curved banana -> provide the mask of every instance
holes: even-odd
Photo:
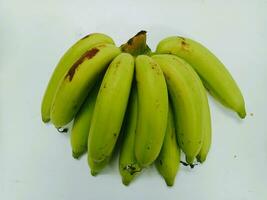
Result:
[[[109,44],[101,44],[92,48],[85,53],[79,60],[75,62],[65,75],[60,84],[55,95],[52,105],[51,112],[51,121],[57,128],[65,125],[71,121],[77,113],[80,107],[84,101],[89,92],[101,73],[105,70],[110,62],[120,53],[120,49],[113,45]]]
[[[56,90],[59,84],[63,77],[66,73],[79,58],[91,48],[96,45],[100,43],[103,43],[114,44],[113,40],[108,36],[104,34],[100,33],[94,33],[88,35],[81,39],[77,42],[70,48],[67,51],[60,60],[55,69],[51,77],[46,89],[45,93],[43,97],[41,109],[42,121],[46,122],[50,121],[51,108],[52,102],[56,92]]]
[[[180,163],[180,151],[179,146],[178,146],[176,137],[175,128],[172,110],[171,106],[169,104],[169,111],[168,120],[164,142],[161,149],[160,153],[155,163],[157,169],[162,176],[165,180],[165,181],[168,186],[172,186],[174,183],[176,175],[179,169]]]
[[[123,130],[123,141],[122,146],[120,151],[119,164],[119,169],[122,179],[123,184],[125,185],[129,185],[129,184],[133,179],[141,170],[142,169],[139,165],[135,157],[134,146],[136,130],[137,118],[138,107],[137,106],[137,92],[135,86],[133,86],[130,97],[128,107],[126,113],[126,119],[125,124]]]
[[[205,128],[206,124],[203,123],[203,113],[207,111],[208,108],[207,97],[202,90],[205,90],[198,76],[190,66],[183,60],[173,55],[156,55],[152,57],[160,66],[165,76],[168,88],[174,108],[175,120],[177,135],[178,142],[180,147],[186,155],[186,159],[189,164],[192,164],[195,158],[199,152],[202,145]]]
[[[135,145],[135,152],[136,158],[141,167],[146,167],[152,163],[157,157],[159,153],[164,140],[165,132],[167,124],[168,110],[168,95],[167,88],[164,76],[162,71],[159,65],[153,60],[149,57],[145,55],[141,55],[136,58],[136,75],[138,98],[138,116],[136,136]]]
[[[98,173],[105,165],[106,161],[110,158],[117,140],[122,124],[124,116],[126,110],[132,82],[134,71],[134,59],[131,55],[126,53],[122,53],[114,59],[108,68],[101,85],[97,98],[96,102],[90,130],[89,134],[88,147],[88,160],[91,170],[94,174]]]
[[[72,156],[77,159],[78,158],[84,153],[87,151],[88,136],[90,128],[91,122],[92,117],[95,104],[101,81],[98,82],[90,92],[85,101],[81,107],[79,111],[75,117],[71,133]]]
[[[159,53],[164,53],[173,54],[178,56],[182,58],[190,64],[194,68],[201,78],[204,85],[210,93],[212,95],[222,103],[222,104],[238,113],[241,118],[245,118],[246,115],[245,104],[242,94],[236,83],[229,72],[216,56],[212,54],[209,50],[199,43],[190,39],[177,36],[173,36],[162,40],[158,44],[156,52]]]

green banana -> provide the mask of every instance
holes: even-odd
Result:
[[[135,145],[135,152],[136,158],[141,167],[146,167],[152,163],[157,157],[159,153],[164,140],[165,132],[167,124],[168,110],[168,95],[167,88],[164,76],[162,71],[159,65],[153,60],[149,56],[141,55],[136,58],[136,75],[138,98],[138,115],[136,136]]]
[[[89,130],[90,130],[91,121],[95,104],[101,81],[98,81],[92,90],[81,107],[79,111],[75,117],[71,133],[71,139],[72,153],[73,157],[77,159],[78,158],[84,153],[87,151],[87,146]]]
[[[134,59],[131,55],[126,53],[122,53],[114,59],[108,68],[101,85],[97,98],[96,102],[90,130],[89,134],[88,147],[88,162],[90,167],[93,174],[97,174],[105,165],[109,159],[112,153],[118,137],[122,124],[124,116],[126,110],[132,82],[134,71]]]
[[[165,180],[165,181],[168,186],[172,186],[174,183],[176,175],[179,169],[180,163],[180,151],[179,146],[178,146],[176,137],[175,128],[172,110],[171,106],[169,104],[169,108],[168,121],[166,131],[163,144],[159,155],[155,162],[156,167],[159,172]]]
[[[180,147],[186,155],[186,161],[191,165],[199,152],[201,148],[203,142],[204,132],[206,130],[205,126],[210,125],[210,121],[208,119],[204,124],[203,116],[205,112],[209,109],[206,95],[204,95],[205,90],[198,76],[190,66],[190,65],[183,60],[173,55],[156,55],[152,57],[160,66],[165,76],[167,83],[168,88],[174,108],[175,120],[177,135],[178,142]]]
[[[155,52],[160,54],[164,53],[173,54],[178,56],[182,58],[190,64],[196,71],[199,75],[203,81],[205,86],[210,93],[212,95],[222,103],[222,104],[238,113],[241,118],[245,118],[246,115],[245,104],[242,94],[236,83],[229,72],[218,58],[213,54],[205,47],[199,43],[193,40],[186,38],[177,36],[173,36],[164,39],[160,41]]]
[[[100,33],[94,33],[86,36],[81,39],[72,46],[67,51],[62,57],[56,67],[51,77],[46,89],[45,93],[43,97],[41,109],[42,121],[46,123],[46,122],[50,121],[51,108],[53,99],[55,95],[57,88],[60,82],[66,73],[79,58],[91,48],[96,45],[102,43],[114,44],[113,40],[108,36],[104,34]]]
[[[123,141],[122,146],[120,151],[119,164],[119,169],[122,179],[123,184],[125,185],[129,185],[129,184],[133,179],[141,170],[142,169],[139,165],[135,157],[134,146],[135,136],[136,132],[137,116],[138,109],[137,104],[137,92],[135,86],[133,86],[126,114],[125,124],[123,130]]]
[[[204,107],[208,108],[204,110],[203,114],[202,119],[204,126],[204,137],[202,145],[200,151],[196,157],[198,162],[203,163],[206,159],[207,156],[210,149],[212,137],[212,133],[211,120],[210,111],[208,101],[208,97],[207,99],[206,97],[207,101],[203,102],[207,105]],[[207,96],[207,94],[205,90],[203,89],[204,90],[200,90],[204,93],[203,95]]]
[[[51,121],[57,128],[65,125],[71,121],[77,113],[80,107],[84,101],[89,92],[101,73],[105,70],[110,62],[120,53],[120,49],[113,45],[109,44],[101,44],[96,46],[95,46],[86,52],[79,60],[75,62],[65,75],[60,84],[55,95],[52,105],[51,112]]]

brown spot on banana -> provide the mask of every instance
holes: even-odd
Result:
[[[79,66],[85,59],[89,59],[88,60],[92,58],[98,53],[99,49],[97,48],[93,48],[83,54],[72,66],[69,70],[65,77],[65,79],[69,78],[69,81],[72,81],[74,75],[76,71],[76,70]]]
[[[181,42],[181,48],[186,51],[189,51],[190,49],[189,44],[185,42],[187,41],[183,40]]]

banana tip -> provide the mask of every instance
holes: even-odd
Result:
[[[174,185],[174,179],[165,179],[166,185],[170,187]]]
[[[197,158],[197,161],[201,163],[201,164],[205,162],[206,159],[207,158],[199,155],[195,158]]]
[[[122,183],[126,186],[128,186],[130,183],[132,179],[126,178],[122,178]]]
[[[48,123],[50,120],[51,119],[44,116],[42,116],[42,119],[43,123]]]
[[[193,164],[195,157],[193,156],[186,156],[186,162],[191,165]]]
[[[79,159],[79,158],[81,155],[81,153],[75,152],[73,150],[72,155],[74,159]]]
[[[246,116],[246,111],[244,110],[240,112],[238,112],[239,117],[242,119],[244,119]]]
[[[91,170],[91,175],[93,176],[95,176],[99,173],[93,170]]]

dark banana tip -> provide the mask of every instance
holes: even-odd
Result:
[[[239,117],[242,119],[244,119],[246,116],[246,110],[244,108],[242,111],[238,112]]]
[[[95,176],[99,173],[97,171],[91,170],[91,175],[93,176]]]
[[[129,185],[131,181],[131,180],[126,178],[122,178],[122,182],[125,186],[129,186]]]
[[[81,155],[81,153],[72,151],[72,155],[74,159],[79,159]]]

